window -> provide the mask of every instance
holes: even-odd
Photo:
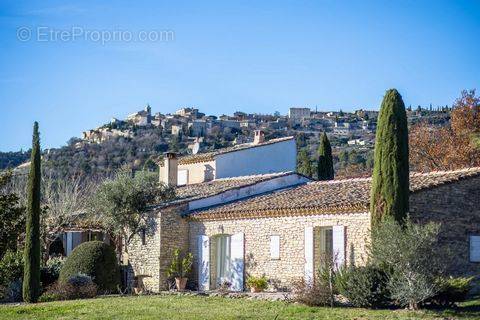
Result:
[[[333,261],[333,230],[330,226],[326,228],[321,228],[320,231],[320,263],[321,267],[325,267],[332,263]]]
[[[146,232],[145,228],[142,228],[140,233],[141,237],[141,239],[142,245],[146,245]]]
[[[228,281],[229,279],[231,260],[230,258],[231,254],[231,237],[227,235],[220,235],[217,239],[217,258],[216,256],[217,262],[217,283],[221,285],[224,281]]]
[[[280,236],[278,235],[274,235],[270,237],[270,251],[271,259],[280,259]]]
[[[480,236],[470,236],[469,243],[470,241],[470,262],[480,262]]]

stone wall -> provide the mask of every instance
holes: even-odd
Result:
[[[142,239],[140,234],[135,235],[128,246],[128,253],[123,252],[124,260],[128,260],[128,271],[127,278],[128,286],[132,288],[135,277],[139,275],[144,276],[143,282],[146,289],[155,292],[159,290],[160,277],[159,268],[160,244],[161,233],[160,232],[160,226],[161,216],[155,213],[148,220],[149,227],[145,230],[145,244],[142,243]]]
[[[270,289],[288,289],[293,281],[304,276],[305,261],[304,256],[304,234],[306,226],[323,227],[338,225],[346,226],[346,259],[349,264],[353,259],[357,265],[365,262],[366,244],[369,234],[370,217],[368,213],[357,213],[355,214],[346,214],[268,218],[215,221],[190,221],[190,249],[195,258],[194,264],[195,274],[197,275],[198,256],[197,251],[197,238],[200,234],[212,237],[218,234],[233,234],[241,232],[245,233],[245,271],[246,275],[260,276],[264,274],[276,285]],[[270,259],[270,235],[280,235],[280,259]]]
[[[159,277],[160,285],[159,283],[160,290],[168,289],[168,286],[166,273],[171,263],[173,255],[175,249],[180,249],[184,253],[188,251],[188,238],[189,232],[188,223],[186,219],[181,218],[181,213],[186,211],[189,205],[183,205],[181,206],[174,207],[161,212],[161,235],[160,246],[159,269]]]
[[[140,234],[135,235],[132,239],[128,248],[128,254],[127,254],[129,266],[128,279],[128,284],[132,287],[135,276],[141,275],[146,276],[143,281],[145,288],[150,291],[157,292],[168,288],[166,272],[171,262],[173,256],[173,252],[177,247],[184,251],[188,250],[188,224],[186,220],[181,218],[180,213],[186,210],[186,206],[179,206],[169,208],[153,214],[148,221],[148,228],[146,229],[145,244],[142,244],[142,238]]]
[[[450,183],[430,189],[414,193],[410,198],[410,213],[412,218],[420,222],[425,223],[431,221],[441,223],[441,240],[443,244],[446,244],[453,255],[453,264],[450,270],[453,275],[480,275],[480,263],[474,263],[469,261],[469,235],[480,235],[480,177],[476,177]]]

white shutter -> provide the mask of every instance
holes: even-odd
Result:
[[[345,249],[346,245],[345,240],[345,227],[343,226],[333,226],[333,253],[334,265],[336,269],[337,269],[344,265],[345,263]]]
[[[305,257],[305,279],[306,283],[312,283],[314,274],[314,254],[313,227],[305,227],[304,243]]]
[[[232,284],[231,289],[234,291],[243,291],[244,283],[244,233],[238,233],[231,236],[231,269],[230,267],[231,275],[231,282]]]
[[[280,236],[278,235],[272,235],[270,241],[270,258],[273,259],[280,259]]]
[[[198,238],[198,286],[200,291],[209,290],[210,278],[210,248],[209,237],[205,235],[199,235]]]

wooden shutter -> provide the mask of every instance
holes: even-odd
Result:
[[[231,289],[234,291],[243,291],[244,283],[244,233],[238,233],[231,236],[231,269],[230,267],[231,275],[231,284],[232,282]]]
[[[198,286],[200,291],[209,290],[210,280],[210,248],[209,237],[205,235],[199,235],[198,238]]]
[[[343,226],[333,226],[333,253],[334,265],[336,269],[337,269],[344,265],[345,263],[345,249],[346,245],[345,236],[345,227]]]
[[[304,241],[305,259],[305,280],[308,284],[313,282],[314,270],[314,254],[313,227],[305,227]]]

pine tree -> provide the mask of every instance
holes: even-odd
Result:
[[[39,139],[38,123],[34,122],[34,127],[31,156],[31,160],[28,184],[28,195],[26,231],[24,257],[23,299],[27,302],[37,302],[40,292],[40,194],[41,172],[40,138]]]
[[[320,144],[318,151],[319,158],[318,159],[318,163],[317,170],[318,180],[334,180],[334,171],[333,166],[332,151],[330,143],[327,136],[324,132],[321,137]]]
[[[389,216],[400,222],[404,220],[409,209],[409,156],[408,137],[407,118],[404,103],[400,94],[394,88],[387,91],[382,103],[378,119],[375,148],[374,153],[374,165],[370,204],[370,211],[372,215],[372,226],[380,221],[385,217]]]

